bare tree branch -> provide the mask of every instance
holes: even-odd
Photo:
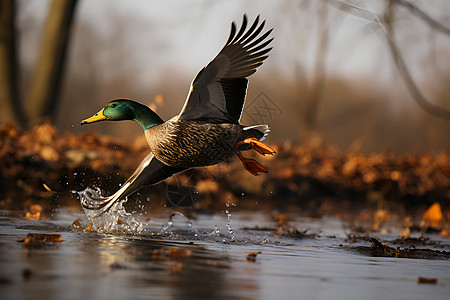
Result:
[[[415,82],[396,43],[393,38],[386,29],[386,26],[391,26],[385,23],[390,17],[385,14],[384,18],[383,16],[384,24],[378,15],[374,13],[358,7],[354,5],[340,1],[329,1],[329,3],[335,6],[339,9],[345,12],[365,19],[375,23],[382,32],[387,41],[391,55],[400,74],[403,80],[414,99],[422,109],[431,114],[446,120],[450,120],[450,111],[432,104],[423,94]],[[393,2],[397,0],[389,0]],[[387,14],[389,14],[388,10]]]
[[[419,17],[433,29],[440,32],[450,36],[450,28],[449,28],[430,17],[429,15],[414,4],[408,1],[404,0],[394,0],[396,4],[403,6],[409,10],[415,15]]]

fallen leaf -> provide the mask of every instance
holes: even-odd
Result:
[[[255,262],[256,260],[257,255],[262,253],[260,252],[250,252],[248,253],[247,254],[247,258],[246,256],[247,261]]]
[[[121,224],[124,225],[129,226],[127,223],[120,219],[118,219],[117,224]]]
[[[47,185],[48,184],[43,183],[43,186],[47,191],[52,192],[54,191]]]
[[[40,217],[40,212],[33,213],[27,212],[25,218],[30,219],[39,219]]]
[[[430,278],[420,277],[419,275],[418,280],[418,284],[437,284],[438,280],[435,278]]]
[[[390,215],[388,211],[384,209],[378,209],[375,213],[374,218],[374,222],[372,228],[374,231],[378,231],[390,218]]]
[[[279,235],[283,235],[284,233],[283,227],[281,226],[280,226],[277,231],[278,236]]]
[[[405,228],[400,234],[400,236],[404,239],[406,239],[410,237],[410,235],[411,231],[409,227]]]
[[[53,147],[49,146],[43,146],[40,152],[40,155],[44,160],[49,161],[57,161],[61,158],[60,157],[58,153]]]
[[[444,229],[440,232],[440,236],[445,237],[450,237],[450,230]]]
[[[82,230],[85,232],[91,232],[93,224],[93,221],[91,221],[89,225],[85,228]]]
[[[34,214],[38,212],[42,212],[43,210],[42,206],[38,204],[32,204],[29,208],[29,212],[32,214]]]
[[[423,220],[432,227],[436,228],[440,228],[442,224],[443,216],[441,206],[439,202],[434,202],[425,212],[423,215]]]
[[[390,175],[390,179],[393,181],[399,181],[399,180],[401,177],[401,173],[399,171],[395,170],[391,172]]]
[[[71,229],[77,231],[82,231],[83,229],[79,218],[76,218],[71,225]]]

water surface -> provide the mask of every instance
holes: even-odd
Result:
[[[175,215],[169,225],[167,215],[151,219],[139,234],[118,233],[75,232],[71,230],[72,221],[79,217],[85,225],[88,221],[83,213],[60,210],[49,220],[28,220],[13,212],[0,211],[0,293],[2,299],[196,299],[202,297],[212,299],[345,299],[447,299],[450,292],[450,261],[417,259],[370,257],[341,246],[349,244],[341,221],[333,218],[297,218],[290,224],[302,231],[318,234],[302,238],[291,238],[275,235],[272,231],[254,229],[258,227],[275,227],[274,223],[262,213],[233,213],[229,223],[234,233],[229,233],[227,215],[200,215],[194,220],[188,220],[180,215]],[[26,249],[19,240],[29,233],[60,233],[64,242],[51,247]],[[438,284],[417,284],[418,276],[438,279]],[[184,255],[170,257],[166,255],[169,249],[187,249]],[[260,252],[254,261],[247,260],[248,252]],[[369,242],[360,242],[368,247]]]

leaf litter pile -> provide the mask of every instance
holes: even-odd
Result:
[[[351,216],[350,231],[355,232],[382,232],[387,229],[386,224],[395,221],[403,230],[401,237],[408,238],[412,232],[435,233],[449,237],[450,157],[446,154],[395,154],[391,152],[375,153],[367,156],[359,153],[344,153],[322,143],[312,143],[295,146],[289,144],[271,145],[278,153],[269,157],[255,156],[270,172],[256,177],[245,171],[239,160],[234,159],[216,166],[201,168],[182,173],[164,183],[140,190],[141,197],[150,199],[155,208],[162,207],[167,201],[167,189],[178,189],[182,195],[191,189],[195,189],[201,197],[189,210],[195,212],[221,212],[231,199],[242,209],[288,212],[297,211],[312,217],[327,215],[338,217]],[[80,205],[76,195],[71,191],[80,191],[88,187],[101,187],[103,195],[110,195],[118,189],[148,152],[148,147],[144,138],[140,137],[132,144],[93,132],[77,135],[67,133],[59,136],[53,124],[46,122],[23,132],[6,123],[0,126],[0,209],[27,211],[26,217],[38,219],[44,216],[56,206],[69,206],[79,210]],[[296,238],[310,237],[306,232],[278,224],[272,232],[277,235]],[[252,153],[245,154],[251,157]]]
[[[430,205],[434,202],[448,203],[450,196],[450,157],[444,153],[439,154],[399,155],[389,152],[372,154],[367,156],[357,153],[343,153],[322,144],[307,144],[298,146],[285,145],[275,146],[277,155],[269,157],[256,157],[269,169],[269,173],[256,177],[247,174],[237,159],[215,166],[197,169],[186,174],[178,183],[188,182],[196,187],[206,199],[201,207],[206,209],[214,205],[208,198],[218,199],[218,195],[230,193],[240,199],[243,192],[246,196],[265,202],[270,202],[277,206],[282,203],[305,205],[308,201],[327,198],[340,198],[347,201],[380,200],[402,202],[412,205]],[[12,125],[4,124],[0,126],[0,158],[1,194],[0,199],[2,207],[20,205],[30,200],[50,197],[59,192],[67,192],[72,189],[78,190],[90,185],[99,186],[108,193],[113,193],[134,169],[149,150],[144,140],[140,139],[131,145],[108,136],[102,136],[94,132],[78,135],[68,133],[57,135],[55,127],[49,123],[44,123],[24,132],[17,131]]]

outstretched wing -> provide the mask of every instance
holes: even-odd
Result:
[[[272,28],[260,36],[265,24],[265,20],[259,25],[259,15],[246,32],[247,22],[247,18],[244,14],[242,26],[236,35],[236,25],[232,23],[230,35],[225,45],[215,58],[204,68],[200,71],[192,82],[188,96],[184,105],[178,117],[179,120],[203,120],[216,123],[239,123],[245,100],[248,81],[246,77],[256,72],[257,67],[261,66],[263,62],[268,56],[267,53],[273,48],[267,48],[267,46],[274,38],[267,39],[272,30]]]

